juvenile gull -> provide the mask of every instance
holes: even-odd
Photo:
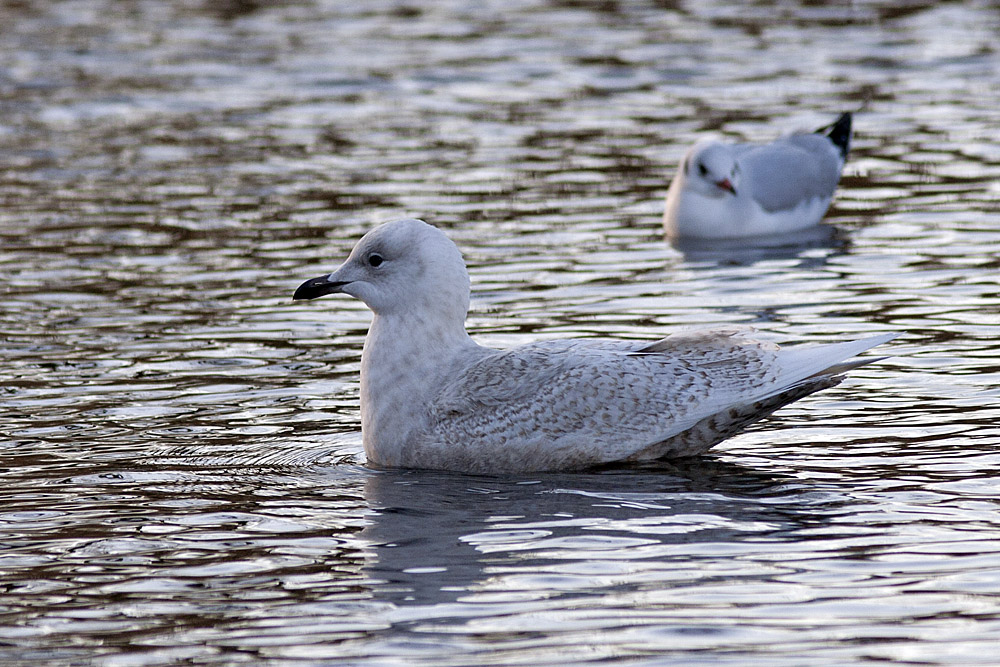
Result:
[[[876,359],[843,361],[892,338],[891,334],[834,344],[785,348],[746,339],[730,330],[677,334],[652,342],[576,339],[532,343],[501,351],[480,346],[466,333],[465,322],[470,300],[470,280],[460,250],[443,232],[420,220],[404,219],[377,226],[359,241],[344,264],[330,274],[306,281],[296,290],[293,299],[312,299],[332,293],[345,293],[363,300],[375,314],[364,344],[361,367],[362,440],[369,463],[381,466],[496,473],[581,469],[617,461],[636,461],[697,455],[787,403],[840,382],[842,372]]]
[[[684,157],[668,190],[665,203],[664,224],[667,235],[672,238],[728,239],[787,233],[811,227],[819,223],[831,203],[849,148],[851,133],[851,114],[845,112],[830,126],[811,133],[788,134],[766,145],[730,144],[709,140],[697,142]]]

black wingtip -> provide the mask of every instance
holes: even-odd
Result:
[[[827,136],[834,145],[838,147],[843,158],[846,158],[849,151],[852,129],[852,115],[849,111],[840,115],[834,123],[819,130],[820,133],[826,132]]]

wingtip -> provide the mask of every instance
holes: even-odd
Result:
[[[870,364],[879,362],[891,357],[893,355],[885,355],[877,357],[871,357],[851,358],[892,340],[899,336],[899,332],[889,332],[891,333],[880,334],[840,344],[847,357],[847,360],[829,366],[815,375],[840,375],[856,368]]]
[[[852,120],[853,116],[851,112],[843,112],[831,126],[828,126],[829,130],[826,135],[834,145],[838,147],[842,157],[846,159],[847,155],[849,151],[852,132]]]
[[[888,342],[900,336],[900,332],[889,332],[858,339],[844,344],[854,347],[855,350],[851,356],[856,355]]]

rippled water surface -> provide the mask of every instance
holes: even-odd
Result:
[[[1000,5],[988,2],[755,3],[588,0],[264,2],[74,2],[5,3],[0,10],[0,379],[0,663],[123,665],[280,663],[437,665],[586,663],[611,660],[680,665],[995,664],[1000,624],[1000,295]],[[656,337],[685,327],[743,323],[776,341],[831,341],[845,336],[900,331],[887,361],[858,369],[848,382],[782,410],[769,422],[684,465],[509,478],[369,470],[361,454],[357,373],[368,312],[346,297],[292,305],[289,295],[301,281],[335,267],[360,235],[379,220],[416,215],[445,228],[465,252],[474,281],[470,327],[480,342],[500,347],[555,336]],[[856,140],[825,235],[769,247],[671,247],[658,220],[667,183],[687,145],[706,132],[752,141],[827,123],[841,110],[855,111]]]

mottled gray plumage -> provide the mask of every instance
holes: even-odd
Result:
[[[296,296],[307,299],[337,290],[360,297],[376,312],[362,358],[362,434],[367,457],[377,465],[489,473],[579,469],[614,462],[696,455],[789,402],[839,382],[839,373],[865,361],[837,364],[892,337],[886,335],[831,345],[785,348],[744,338],[738,330],[723,330],[678,334],[653,342],[594,340],[562,340],[533,343],[502,351],[475,345],[463,328],[470,284],[459,252],[443,233],[421,221],[405,220],[386,224],[364,236],[343,266],[328,276],[305,282]]]
[[[467,449],[462,468],[485,470],[580,468],[626,459],[739,400],[749,385],[764,387],[774,383],[773,350],[735,338],[710,336],[699,340],[683,336],[666,351],[640,352],[644,344],[609,341],[564,340],[535,343],[491,354],[468,366],[430,401],[426,440],[445,444],[453,455]],[[484,458],[483,448],[494,449],[486,442],[499,445]],[[712,442],[700,443],[695,449],[706,449]],[[523,443],[515,448],[505,443]]]

